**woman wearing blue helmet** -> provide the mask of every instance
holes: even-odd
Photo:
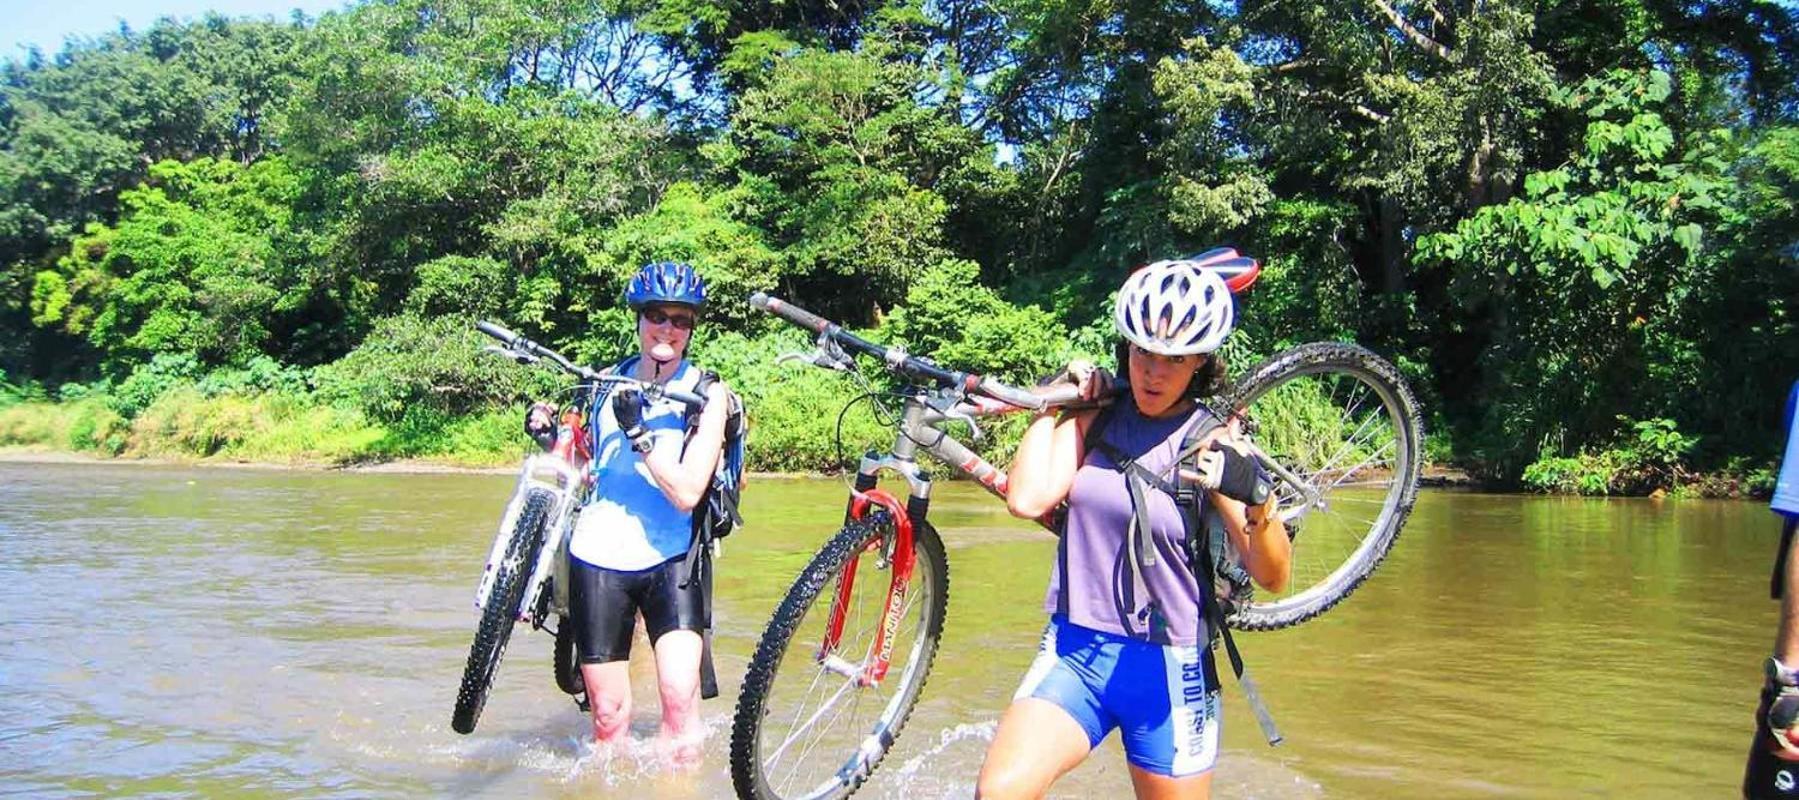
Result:
[[[662,712],[658,744],[665,757],[676,766],[694,766],[699,761],[704,730],[699,717],[700,680],[707,612],[702,583],[680,569],[692,543],[692,516],[709,485],[722,453],[728,408],[726,387],[710,379],[704,389],[707,403],[694,424],[683,405],[669,400],[649,401],[636,389],[617,389],[594,415],[596,490],[580,512],[569,544],[571,622],[597,743],[608,745],[625,740],[632,710],[628,660],[637,616],[641,612],[654,654]],[[705,282],[686,263],[658,262],[645,265],[629,283],[624,297],[635,316],[640,352],[607,370],[691,393],[700,388],[702,371],[684,359],[698,315],[705,303]],[[535,437],[551,430],[552,408],[541,404],[532,408],[526,427]]]

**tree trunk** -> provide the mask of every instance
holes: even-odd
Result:
[[[1379,200],[1380,254],[1382,280],[1381,291],[1388,294],[1399,294],[1405,292],[1405,266],[1404,213],[1398,202],[1390,196],[1384,195]]]

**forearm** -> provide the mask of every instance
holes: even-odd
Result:
[[[1008,474],[1007,507],[1013,515],[1027,519],[1037,519],[1065,498],[1072,482],[1076,454],[1060,452],[1073,448],[1078,449],[1078,424],[1074,418],[1058,419],[1054,414],[1044,414],[1033,420],[1021,440]]]
[[[1243,556],[1245,567],[1257,584],[1270,591],[1283,591],[1290,578],[1291,562],[1291,544],[1273,498],[1263,505],[1252,508],[1212,491],[1211,498],[1220,511],[1233,544]]]
[[[702,469],[695,465],[683,463],[680,454],[682,449],[676,441],[664,441],[659,443],[647,453],[641,454],[652,480],[673,505],[682,512],[689,511],[698,504],[710,482],[712,469]]]

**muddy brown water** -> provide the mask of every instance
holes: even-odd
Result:
[[[650,664],[637,661],[636,743],[608,761],[591,755],[584,718],[551,682],[549,637],[538,631],[516,636],[477,732],[463,737],[449,730],[449,711],[476,620],[471,596],[511,481],[507,476],[364,474],[118,465],[0,463],[0,794],[37,797],[238,796],[728,797],[728,719],[748,654],[781,593],[840,518],[844,485],[834,480],[755,480],[746,493],[749,528],[729,542],[719,566],[717,624],[722,697],[704,705],[712,729],[704,769],[671,776],[649,754],[657,719]],[[1747,502],[1606,500],[1487,495],[1427,490],[1391,558],[1362,590],[1323,618],[1286,631],[1245,635],[1239,640],[1288,741],[1269,749],[1227,677],[1226,734],[1213,795],[1227,798],[1730,797],[1739,778],[1761,658],[1771,645],[1775,608],[1765,591],[1778,529],[1766,506]],[[1054,544],[970,484],[941,484],[932,514],[950,548],[950,609],[942,651],[918,712],[860,797],[967,797],[996,719],[1029,662],[1044,619],[1039,607]],[[1130,787],[1115,738],[1055,788],[1056,797],[1123,797]]]

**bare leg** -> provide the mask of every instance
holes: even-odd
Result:
[[[699,712],[699,674],[703,645],[702,637],[694,631],[676,630],[661,635],[654,647],[662,712],[659,742],[670,765],[681,768],[697,767],[701,760],[704,731]]]
[[[1194,775],[1177,778],[1159,775],[1144,770],[1132,764],[1129,768],[1136,797],[1140,800],[1208,800],[1213,774],[1211,770]]]
[[[989,747],[978,778],[976,797],[991,800],[1043,797],[1053,782],[1082,762],[1091,750],[1086,731],[1061,707],[1043,699],[1025,698],[1013,702],[1002,715],[994,740]]]
[[[632,702],[628,660],[598,664],[581,664],[581,671],[589,702],[596,743],[603,745],[615,744],[624,741],[628,732]]]

